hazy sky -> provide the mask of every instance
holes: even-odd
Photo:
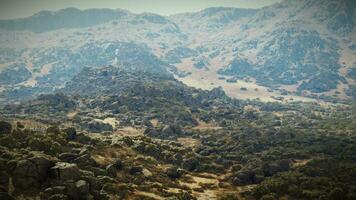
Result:
[[[121,8],[129,10],[135,13],[147,12],[151,12],[163,15],[168,15],[182,12],[197,11],[209,7],[225,6],[226,7],[253,8],[258,8],[272,4],[281,1],[279,0],[0,0],[0,19],[19,18],[29,16],[41,10],[57,10],[69,7],[75,7],[80,9],[95,8]]]

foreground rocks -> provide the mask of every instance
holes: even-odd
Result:
[[[14,175],[13,178],[13,183],[15,187],[16,188],[23,189],[25,190],[31,187],[36,187],[36,188],[40,187],[42,183],[44,183],[49,176],[51,167],[54,165],[54,162],[47,157],[40,155],[23,160],[19,160],[16,164],[16,166],[12,174]]]

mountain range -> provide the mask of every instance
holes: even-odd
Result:
[[[178,80],[190,86],[210,90],[217,87],[222,87],[228,96],[244,99],[259,99],[263,101],[288,100],[314,101],[319,100],[338,102],[352,101],[356,95],[356,61],[355,0],[303,0],[299,1],[285,0],[279,3],[259,9],[224,8],[226,7],[208,8],[199,12],[183,13],[170,16],[162,16],[151,13],[135,14],[125,10],[98,9],[80,10],[73,7],[53,12],[43,11],[26,18],[0,21],[0,101],[5,102],[23,100],[40,94],[57,92],[86,68],[95,68],[110,65],[137,71],[143,71],[162,74],[171,74]]]

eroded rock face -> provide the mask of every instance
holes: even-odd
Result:
[[[68,163],[62,162],[57,162],[55,166],[51,168],[51,176],[58,179],[62,181],[71,180],[78,180],[80,177],[80,172],[78,166],[75,164]]]
[[[0,134],[10,134],[12,130],[12,125],[9,123],[4,121],[0,121]]]

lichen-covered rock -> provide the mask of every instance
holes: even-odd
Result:
[[[78,166],[75,164],[68,163],[62,162],[57,162],[55,166],[51,168],[51,176],[57,179],[62,181],[69,180],[78,180],[80,177],[80,172]]]

